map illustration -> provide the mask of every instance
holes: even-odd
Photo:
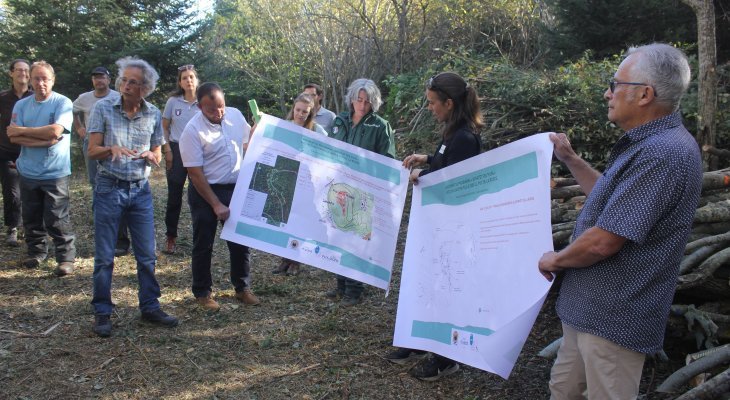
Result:
[[[253,175],[250,183],[248,199],[263,200],[251,202],[260,206],[254,207],[247,206],[243,213],[250,217],[259,217],[268,224],[281,227],[287,223],[290,214],[300,166],[301,162],[277,155],[274,166],[256,162]]]
[[[327,214],[332,224],[338,229],[345,232],[353,232],[366,240],[370,240],[372,233],[372,224],[374,204],[374,196],[370,193],[361,190],[344,183],[332,183],[328,189],[326,203],[328,206]]]

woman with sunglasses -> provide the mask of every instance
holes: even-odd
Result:
[[[318,124],[314,122],[315,113],[313,111],[315,104],[313,97],[305,92],[297,96],[294,100],[293,105],[286,119],[301,127],[327,136],[327,132]],[[275,274],[298,275],[300,271],[300,264],[299,262],[282,257],[280,263],[271,273]]]
[[[166,246],[164,252],[168,254],[174,254],[176,250],[176,241],[179,218],[182,206],[182,199],[185,182],[187,178],[187,172],[182,162],[178,143],[183,130],[188,122],[199,110],[197,106],[196,93],[198,82],[197,73],[193,65],[184,65],[178,68],[177,79],[177,88],[171,95],[166,104],[162,117],[162,124],[166,143],[162,150],[164,154],[167,174],[168,192],[167,205],[165,218],[166,228]]]
[[[405,168],[412,168],[410,179],[414,185],[418,183],[418,178],[426,174],[454,164],[477,155],[481,152],[480,130],[483,125],[477,92],[459,75],[447,71],[434,76],[426,84],[426,95],[428,107],[437,122],[442,123],[441,140],[432,155],[416,154],[407,156],[402,163]],[[458,363],[448,358],[433,354],[429,355],[424,351],[400,348],[385,356],[390,361],[401,365],[415,359],[422,359],[411,371],[412,376],[422,380],[434,381],[459,370]]]

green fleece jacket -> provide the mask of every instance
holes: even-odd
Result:
[[[387,121],[373,112],[367,113],[357,126],[352,127],[352,120],[350,112],[344,112],[337,116],[334,121],[331,137],[373,152],[393,158],[395,158],[395,145],[393,131],[391,127]]]

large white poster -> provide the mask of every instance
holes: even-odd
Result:
[[[304,263],[387,290],[390,281],[398,234],[407,188],[407,172],[400,162],[324,136],[266,114],[259,123],[245,155],[230,207],[231,214],[222,231],[221,238]]]
[[[543,253],[553,250],[550,214],[550,167],[553,147],[546,132],[501,147],[422,177],[414,188],[403,267],[394,339],[394,345],[431,351],[478,368],[498,374],[506,379],[510,373],[551,285],[537,270],[538,262]]]

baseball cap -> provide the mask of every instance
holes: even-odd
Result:
[[[100,66],[95,68],[94,68],[91,73],[91,75],[103,74],[109,76],[110,76],[110,72],[104,67]]]

